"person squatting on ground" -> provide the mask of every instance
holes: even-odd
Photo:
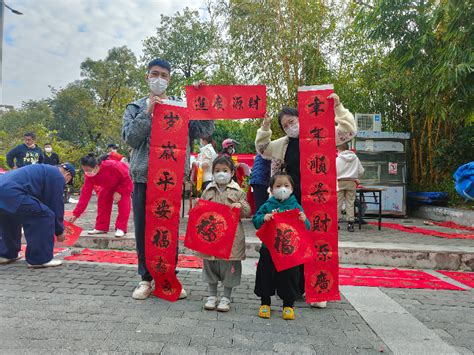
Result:
[[[216,309],[222,312],[226,312],[230,310],[231,296],[233,288],[239,286],[241,281],[242,267],[241,261],[245,259],[245,236],[241,222],[239,223],[229,260],[223,260],[210,256],[202,254],[197,254],[204,259],[203,266],[203,280],[208,284],[209,296],[204,306],[205,310],[212,310]],[[207,200],[227,205],[233,208],[240,208],[240,218],[250,216],[250,206],[246,199],[246,194],[232,178],[235,173],[235,167],[231,158],[224,156],[220,156],[214,160],[212,170],[214,179],[203,193],[201,198]],[[218,304],[217,289],[219,280],[224,287],[223,295]]]
[[[106,234],[109,230],[113,203],[118,204],[118,214],[115,225],[115,237],[124,237],[126,233],[131,209],[131,195],[133,188],[133,184],[129,174],[128,166],[120,161],[112,160],[99,161],[93,153],[81,158],[81,165],[84,172],[85,178],[84,184],[81,190],[79,201],[69,220],[72,223],[82,215],[86,209],[90,200],[95,185],[99,187],[97,216],[94,229],[88,232],[89,235]]]
[[[75,174],[75,169],[71,164],[65,163],[59,166],[53,166],[41,164],[27,166],[7,173],[0,177],[0,264],[5,264],[19,259],[21,247],[21,230],[23,226],[27,245],[25,258],[29,268],[48,267],[54,267],[63,264],[60,260],[53,259],[54,238],[56,234],[58,242],[64,241],[64,209],[63,194],[66,183],[71,185]]]
[[[261,127],[257,131],[255,143],[257,153],[261,154],[265,159],[272,160],[271,175],[273,175],[284,167],[286,172],[290,175],[294,183],[294,189],[293,193],[298,203],[301,203],[300,168],[299,126],[298,109],[284,106],[278,115],[278,122],[281,129],[287,134],[284,137],[271,141],[272,132],[270,126],[272,118],[267,115],[263,121]],[[333,99],[334,101],[336,132],[336,146],[340,145],[351,140],[357,134],[356,124],[353,116],[341,103],[338,95],[333,93],[326,99]],[[300,268],[300,289],[302,295],[304,291],[304,270],[303,265]],[[310,304],[315,307],[325,307],[327,302],[317,302]]]
[[[271,312],[271,296],[275,295],[275,291],[283,301],[283,319],[288,320],[295,320],[294,305],[295,300],[300,296],[299,277],[299,265],[280,272],[277,271],[273,262],[268,248],[262,243],[260,250],[260,255],[257,268],[254,293],[261,298],[261,306],[259,310],[259,317],[264,318],[270,318]],[[270,188],[272,195],[258,210],[253,218],[253,222],[256,229],[260,229],[264,223],[270,221],[273,217],[273,213],[296,209],[300,209],[300,220],[304,221],[308,230],[310,228],[310,224],[304,213],[303,209],[293,194],[294,188],[294,183],[290,175],[283,173],[275,173],[270,180]]]
[[[134,291],[132,297],[136,299],[147,299],[152,291],[152,284],[153,278],[147,269],[145,255],[145,218],[146,198],[152,119],[155,104],[160,104],[165,100],[178,101],[177,97],[167,96],[166,92],[171,76],[171,66],[167,61],[158,58],[153,60],[148,64],[145,76],[149,89],[149,95],[127,105],[123,116],[122,139],[133,149],[130,158],[130,173],[133,183],[132,203],[134,218],[136,246],[138,258],[138,272],[142,280]],[[198,137],[202,137],[213,133],[214,121],[189,121],[189,142]],[[186,298],[186,292],[183,288],[180,298]],[[187,177],[189,170],[185,164],[185,175]],[[187,149],[187,156],[190,149],[188,144]]]
[[[337,146],[338,154],[336,159],[337,181],[338,189],[337,193],[338,201],[338,213],[340,217],[343,203],[345,204],[346,216],[348,223],[348,232],[354,232],[354,223],[355,219],[354,214],[354,205],[356,197],[356,189],[357,183],[364,173],[364,169],[360,161],[355,153],[349,149],[348,143],[344,143],[341,145]]]
[[[6,158],[8,166],[12,169],[18,168],[39,163],[43,163],[44,157],[42,150],[36,144],[36,135],[30,132],[24,134],[24,143],[17,146],[7,153]]]

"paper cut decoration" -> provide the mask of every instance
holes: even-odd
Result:
[[[288,211],[275,213],[273,219],[267,222],[257,231],[257,235],[269,250],[273,262],[278,272],[300,265],[312,260],[316,256],[317,252],[311,243],[309,234],[304,223],[299,218],[299,210],[296,209]]]
[[[195,207],[190,211],[184,246],[188,248],[204,254],[227,260],[230,258],[233,245],[240,218],[240,209],[236,208],[231,209],[229,206],[214,202],[200,199]]]

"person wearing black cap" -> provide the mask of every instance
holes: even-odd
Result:
[[[64,208],[63,195],[65,184],[72,184],[75,173],[74,166],[68,162],[57,166],[53,166],[42,164],[36,164],[12,171],[0,176],[0,265],[15,261],[20,258],[21,242],[21,227],[24,231],[27,245],[25,258],[30,268],[49,267],[59,266],[63,262],[53,259],[54,236],[56,235],[58,241],[64,241]]]

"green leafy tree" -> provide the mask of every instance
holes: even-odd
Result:
[[[473,33],[472,19],[474,15],[473,3],[453,0],[437,1],[414,1],[404,0],[395,2],[386,0],[380,0],[360,7],[357,17],[357,26],[368,39],[377,43],[384,48],[382,75],[387,81],[381,83],[380,92],[384,89],[392,100],[387,101],[387,105],[398,105],[399,115],[402,127],[412,133],[412,146],[411,155],[413,184],[418,185],[433,184],[451,176],[455,167],[466,162],[462,154],[457,155],[454,159],[457,163],[445,164],[453,157],[442,159],[436,154],[461,139],[456,132],[461,133],[456,127],[469,130],[473,113],[473,80],[474,76]],[[469,141],[463,140],[467,145]]]
[[[156,35],[146,38],[143,42],[143,61],[146,63],[157,57],[165,59],[170,62],[172,69],[172,80],[167,91],[171,94],[182,96],[184,87],[198,81],[207,81],[215,63],[216,53],[215,49],[220,42],[216,29],[213,23],[209,21],[201,20],[198,12],[185,8],[182,12],[178,12],[173,16],[167,16],[161,15],[160,25],[156,28]]]
[[[81,83],[83,87],[91,92],[96,110],[94,126],[100,135],[90,139],[101,143],[102,145],[113,142],[120,142],[120,134],[122,122],[122,116],[126,105],[140,97],[145,95],[146,91],[145,85],[145,70],[137,65],[137,59],[133,52],[128,48],[124,46],[110,49],[105,59],[95,60],[88,58],[81,63],[81,75],[83,79]]]

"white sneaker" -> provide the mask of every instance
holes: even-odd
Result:
[[[226,297],[222,297],[217,307],[217,311],[222,312],[227,312],[230,310],[230,306],[231,300]]]
[[[12,259],[9,259],[4,257],[0,257],[0,265],[2,264],[6,264],[14,262],[20,259],[22,254],[18,253],[17,257]]]
[[[106,234],[109,232],[107,231],[101,231],[94,229],[87,232],[89,233],[87,234],[92,235],[102,234]]]
[[[53,259],[48,262],[44,264],[36,265],[34,265],[28,264],[28,268],[39,268],[56,267],[62,265],[62,261],[57,259]]]
[[[120,238],[125,236],[126,234],[123,230],[119,229],[117,229],[115,233],[115,237]]]
[[[314,308],[318,308],[322,309],[327,307],[327,302],[325,301],[323,302],[313,302],[309,305]]]
[[[204,309],[209,310],[215,310],[217,305],[217,297],[215,296],[209,296],[204,306]]]
[[[133,298],[138,300],[142,300],[147,299],[150,295],[152,291],[152,287],[151,282],[145,281],[141,281],[133,292],[132,297]]]
[[[187,298],[187,293],[185,289],[183,287],[179,296],[179,299],[183,299]]]

